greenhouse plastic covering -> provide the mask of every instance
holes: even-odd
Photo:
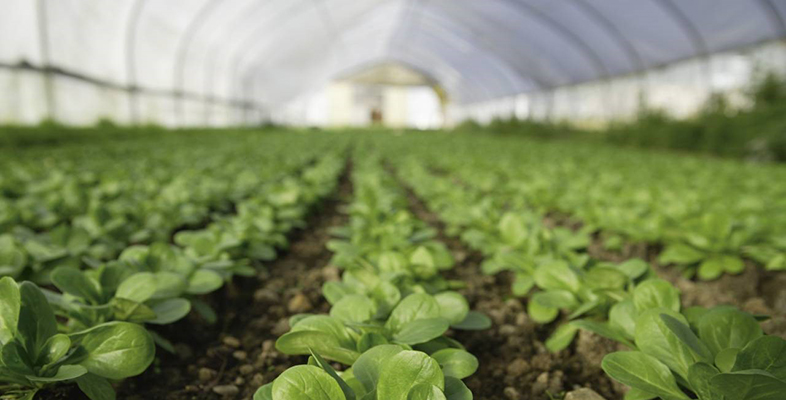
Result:
[[[50,109],[56,105],[60,114],[78,114],[81,107],[102,108],[107,115],[122,115],[130,121],[156,120],[172,124],[208,109],[228,122],[239,119],[241,114],[270,110],[344,73],[385,62],[396,62],[421,71],[440,84],[456,103],[475,103],[520,93],[535,93],[565,86],[611,78],[786,36],[786,0],[773,0],[271,0],[0,0],[0,87],[25,87],[25,92],[14,101],[21,104],[0,104],[5,109],[25,114],[25,104],[44,97]],[[33,72],[60,76],[55,91],[47,80],[34,79]],[[49,92],[49,98],[36,95]]]

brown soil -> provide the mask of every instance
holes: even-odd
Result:
[[[142,375],[124,381],[117,386],[117,398],[125,400],[182,400],[251,399],[258,388],[271,381],[290,366],[305,363],[306,357],[291,357],[277,352],[274,347],[275,339],[289,330],[288,319],[294,314],[307,312],[324,314],[330,308],[321,295],[321,286],[325,281],[339,279],[338,269],[328,267],[332,253],[326,249],[330,228],[345,224],[346,217],[340,211],[340,204],[348,201],[352,191],[350,181],[344,174],[337,195],[315,208],[304,230],[293,232],[288,249],[254,278],[237,278],[221,290],[205,298],[219,314],[219,321],[211,326],[193,313],[183,320],[157,331],[175,344],[179,354],[173,355],[159,349],[155,363]],[[74,387],[64,387],[54,392],[42,393],[37,399],[87,399]]]
[[[622,398],[621,388],[606,377],[600,367],[602,356],[617,349],[614,342],[583,331],[569,348],[558,353],[551,353],[545,347],[544,342],[555,329],[555,324],[543,326],[530,320],[526,312],[526,299],[516,299],[511,292],[512,274],[503,272],[494,276],[483,275],[480,270],[482,255],[468,249],[456,238],[444,236],[444,226],[435,214],[431,213],[412,191],[408,190],[410,207],[417,217],[438,230],[438,239],[448,246],[457,262],[455,268],[448,273],[448,278],[463,281],[467,286],[459,292],[467,297],[472,309],[482,312],[492,318],[493,326],[487,331],[455,331],[450,334],[478,358],[480,366],[475,374],[465,380],[477,400],[547,400],[578,388],[588,387],[610,400]]]

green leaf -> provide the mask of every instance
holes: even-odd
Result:
[[[99,304],[103,302],[100,285],[95,281],[87,277],[85,273],[74,268],[68,267],[59,267],[50,272],[50,278],[52,282],[60,291],[85,300],[92,304]]]
[[[382,335],[377,333],[371,332],[365,332],[361,337],[359,341],[358,339],[358,344],[357,348],[359,353],[364,353],[373,347],[388,344],[387,339]]]
[[[492,324],[492,322],[489,317],[482,313],[475,311],[469,311],[467,315],[464,320],[459,323],[451,325],[452,328],[462,330],[484,330],[490,328]]]
[[[677,385],[674,377],[668,367],[650,355],[637,351],[617,352],[606,355],[601,364],[603,370],[612,378],[631,387],[669,399],[689,400],[690,398],[681,391]]]
[[[413,387],[409,392],[407,396],[407,400],[446,400],[445,396],[441,389],[431,384],[426,383],[422,383]]]
[[[546,340],[545,345],[548,350],[552,352],[558,352],[568,347],[573,340],[579,328],[575,325],[571,323],[567,323],[559,326],[555,332]]]
[[[320,367],[332,377],[338,384],[347,400],[355,400],[355,393],[347,383],[340,377],[338,375],[331,365],[320,356],[319,354],[312,351],[311,355],[314,359],[319,367]]]
[[[303,400],[347,400],[338,383],[326,372],[318,367],[307,365],[301,365],[290,368],[282,373],[273,383],[272,394],[272,399]]]
[[[19,285],[21,302],[18,324],[18,332],[21,337],[23,343],[26,351],[31,360],[37,360],[46,341],[57,333],[57,325],[53,311],[45,297],[39,288],[34,284],[30,282],[24,282]]]
[[[273,383],[269,383],[264,385],[257,390],[254,395],[253,400],[273,400]]]
[[[661,314],[660,317],[664,323],[671,331],[675,335],[697,355],[699,360],[708,363],[712,363],[713,357],[707,345],[700,340],[687,324],[668,314]]]
[[[35,361],[35,365],[40,366],[44,366],[52,364],[56,362],[66,355],[71,346],[71,340],[67,335],[61,334],[56,334],[49,338],[42,348],[38,360]]]
[[[376,308],[372,300],[366,296],[354,294],[342,297],[330,310],[330,316],[345,322],[351,322],[362,323],[371,320],[374,316],[376,312]]]
[[[786,381],[786,340],[776,336],[763,336],[752,341],[738,353],[732,371],[739,371],[753,369],[763,370],[768,372],[777,378]]]
[[[690,367],[688,371],[688,381],[693,391],[698,395],[700,400],[712,400],[721,399],[722,397],[710,383],[711,378],[720,372],[710,364],[702,362],[698,362]]]
[[[360,355],[357,351],[343,347],[333,335],[319,331],[303,330],[305,331],[292,331],[281,336],[276,342],[276,348],[284,354],[295,355],[305,355],[310,354],[311,349],[319,353],[324,357],[348,365],[352,365]]]
[[[447,400],[473,400],[473,396],[471,391],[467,387],[460,379],[455,378],[451,376],[445,376],[445,388],[444,393]]]
[[[697,276],[702,280],[707,281],[716,279],[722,275],[724,271],[724,267],[723,260],[717,256],[713,256],[702,261],[699,265],[697,272]]]
[[[188,300],[181,298],[174,298],[165,300],[152,302],[152,310],[155,314],[155,319],[146,322],[159,325],[170,324],[183,318],[191,311],[191,304]]]
[[[216,272],[206,269],[202,269],[194,272],[190,277],[188,282],[187,293],[197,295],[210,293],[218,289],[223,286],[224,282],[221,276]]]
[[[650,268],[649,264],[645,261],[637,258],[633,258],[626,261],[622,263],[615,265],[616,269],[626,275],[629,279],[634,280],[640,277],[646,273]]]
[[[624,289],[630,278],[622,272],[614,268],[596,267],[588,271],[584,278],[584,283],[592,289]]]
[[[362,384],[368,393],[374,391],[377,386],[382,368],[384,363],[400,352],[404,351],[400,346],[394,345],[381,345],[372,348],[361,355],[353,365],[353,372],[355,376]]]
[[[549,307],[541,305],[539,302],[533,301],[529,301],[527,307],[528,315],[536,322],[541,324],[545,324],[551,322],[555,320],[559,314],[559,309],[554,307]]]
[[[393,310],[386,323],[386,328],[392,332],[398,332],[406,324],[414,320],[423,319],[439,318],[441,314],[440,306],[432,295],[417,293],[405,297]]]
[[[406,400],[411,389],[420,384],[431,384],[442,390],[444,389],[444,376],[437,361],[422,352],[412,351],[403,351],[389,358],[382,366],[377,387],[377,395],[379,399],[394,400]]]
[[[687,322],[682,315],[671,310],[663,308],[654,308],[646,311],[637,318],[636,322],[635,345],[643,352],[657,359],[683,378],[687,377],[688,368],[699,360],[692,350],[677,337],[666,325],[660,315],[666,314],[687,325]]]
[[[632,340],[635,336],[635,321],[637,317],[637,312],[634,304],[632,300],[626,299],[612,306],[609,312],[609,325],[616,330],[624,334],[626,338]]]
[[[577,320],[569,322],[571,325],[594,333],[609,339],[614,340],[631,348],[637,347],[625,337],[623,333],[613,328],[606,323],[590,320]]]
[[[86,358],[79,363],[93,374],[109,379],[122,379],[140,374],[152,363],[155,353],[155,347],[152,337],[142,326],[125,322],[113,322],[93,328],[81,337],[80,345],[87,353]]]
[[[780,380],[765,371],[759,370],[746,370],[734,372],[718,374],[711,378],[710,383],[719,393],[723,393],[725,400],[782,400],[785,392],[786,394],[786,381]]]
[[[355,349],[356,345],[355,341],[350,335],[343,322],[336,318],[323,315],[314,315],[305,318],[299,321],[292,327],[291,332],[308,331],[315,331],[322,332],[331,336],[342,347],[346,349]],[[327,354],[321,349],[314,347],[321,355]],[[306,353],[298,353],[301,354],[309,354],[308,350]]]
[[[680,310],[680,306],[679,291],[668,282],[661,279],[650,279],[643,282],[636,287],[633,293],[633,302],[638,313],[641,313],[647,310],[655,308],[665,308],[677,312]]]
[[[717,353],[714,360],[715,364],[720,371],[725,373],[731,371],[736,360],[737,355],[741,349],[735,348],[727,348]]]
[[[651,400],[656,398],[659,396],[652,394],[648,393],[640,389],[636,388],[631,388],[624,396],[624,400]]]
[[[750,342],[762,336],[763,334],[762,330],[755,318],[749,314],[727,306],[720,306],[712,309],[702,316],[698,323],[698,330],[699,336],[707,345],[714,355],[723,350],[729,348],[743,348]]]
[[[426,342],[442,335],[450,326],[447,320],[443,318],[432,318],[428,319],[420,319],[409,322],[402,326],[399,331],[393,334],[393,339],[398,342],[413,345]]]
[[[441,365],[444,376],[451,376],[459,379],[463,379],[470,376],[475,373],[478,367],[478,361],[476,357],[466,351],[458,349],[449,349],[451,348],[438,351],[430,355]]]
[[[542,289],[547,290],[551,289],[558,290],[566,290],[574,293],[579,291],[580,287],[580,282],[578,276],[569,266],[566,261],[552,261],[538,266],[534,274],[534,279],[537,285]]]
[[[527,295],[535,284],[534,278],[530,274],[522,273],[518,273],[515,275],[515,279],[512,285],[512,291],[514,296],[519,297],[523,297]]]
[[[142,272],[131,275],[121,283],[114,296],[121,298],[131,300],[139,303],[143,303],[152,297],[156,290],[156,282],[155,277],[152,273],[146,272]]]
[[[659,257],[659,262],[662,264],[670,264],[670,263],[686,265],[696,263],[705,258],[705,254],[702,252],[682,243],[676,243],[667,246]]]
[[[113,312],[115,320],[139,323],[149,321],[156,318],[156,314],[152,309],[145,305],[131,300],[115,297],[110,302]]]
[[[434,298],[440,306],[440,313],[441,317],[447,320],[451,325],[454,324],[459,323],[465,319],[469,311],[469,304],[464,296],[455,291],[447,291],[434,295]]]
[[[0,281],[0,346],[10,341],[16,335],[19,319],[21,304],[21,297],[19,288],[15,281],[9,277],[3,277]]]
[[[81,391],[91,400],[116,400],[116,395],[114,389],[108,381],[101,377],[88,373],[77,378],[76,382]]]
[[[0,355],[0,365],[17,374],[24,375],[35,375],[34,366],[28,354],[21,343],[17,341],[11,341],[5,345],[0,349],[2,352]]]
[[[78,365],[64,365],[60,366],[57,372],[54,376],[49,377],[35,376],[28,375],[26,378],[34,382],[57,382],[71,380],[75,379],[87,373],[87,371],[85,367]]]
[[[548,290],[541,292],[535,293],[531,298],[530,302],[537,302],[540,306],[548,308],[565,309],[572,309],[579,305],[575,296],[571,292],[564,290]]]

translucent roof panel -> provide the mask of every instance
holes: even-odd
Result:
[[[415,0],[0,0],[0,66],[52,67],[114,85],[175,94],[187,93],[219,100],[248,101],[272,108],[358,68],[393,62],[415,69],[439,82],[457,102],[468,103],[614,77],[665,65],[679,60],[737,48],[786,36],[786,0]]]

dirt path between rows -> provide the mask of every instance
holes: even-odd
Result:
[[[239,278],[211,298],[221,318],[215,326],[208,325],[193,313],[185,320],[164,329],[161,333],[170,338],[174,338],[179,354],[175,356],[160,351],[155,364],[141,376],[127,380],[118,387],[118,399],[131,400],[183,400],[250,399],[260,386],[271,381],[290,366],[306,362],[306,357],[285,356],[274,349],[275,340],[289,329],[288,318],[295,314],[304,312],[325,313],[330,309],[321,294],[321,286],[327,280],[339,278],[339,270],[327,267],[332,254],[325,246],[330,237],[329,228],[345,225],[347,217],[339,211],[351,198],[352,190],[347,171],[342,178],[337,193],[314,209],[305,229],[294,232],[290,239],[291,246],[255,278],[247,279]]]
[[[545,347],[544,342],[555,328],[554,324],[544,326],[531,321],[526,312],[526,300],[515,298],[511,292],[512,274],[505,272],[492,276],[483,275],[480,270],[482,255],[467,248],[459,239],[446,236],[444,226],[437,216],[428,210],[424,203],[407,187],[410,208],[417,217],[438,230],[438,239],[448,246],[457,262],[453,270],[447,272],[447,277],[465,282],[467,287],[459,291],[468,298],[471,308],[492,317],[493,325],[489,330],[476,332],[466,331],[457,331],[450,333],[478,358],[480,366],[477,372],[465,382],[478,400],[547,400],[558,397],[566,392],[583,387],[590,388],[610,400],[622,399],[621,386],[613,384],[600,368],[600,361],[604,355],[616,349],[616,343],[582,331],[572,346],[558,353],[550,353]]]

